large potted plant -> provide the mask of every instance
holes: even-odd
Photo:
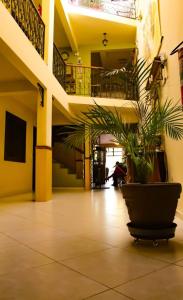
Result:
[[[157,94],[157,86],[153,85],[147,91],[144,87],[149,75],[151,69],[151,65],[146,65],[145,60],[139,60],[136,65],[132,66],[127,72],[122,69],[113,71],[110,75],[118,76],[122,79],[128,81],[128,86],[133,87],[135,101],[131,101],[131,109],[136,114],[136,124],[130,124],[126,122],[122,112],[115,108],[111,110],[100,106],[97,103],[75,120],[77,123],[75,130],[67,139],[67,143],[72,144],[79,144],[89,137],[94,140],[102,134],[112,134],[116,142],[123,146],[133,169],[129,183],[122,185],[122,192],[127,206],[130,219],[131,222],[127,224],[131,235],[137,238],[151,239],[154,240],[161,238],[170,238],[174,236],[176,224],[173,222],[177,205],[177,202],[181,192],[181,183],[154,183],[149,182],[156,163],[156,149],[160,136],[165,134],[174,140],[179,140],[183,138],[183,118],[182,105],[176,104],[171,100],[168,99],[163,103],[154,100]]]

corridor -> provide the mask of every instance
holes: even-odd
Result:
[[[111,186],[110,189],[87,191],[80,189],[61,189],[54,192],[52,201],[40,203],[31,201],[32,195],[28,194],[1,199],[0,204],[0,300],[79,300],[83,299],[98,300],[183,300],[183,222],[177,218],[178,227],[175,238],[167,242],[162,240],[158,248],[153,247],[151,242],[142,242],[138,245],[135,245],[127,230],[128,215],[120,190],[115,190]]]

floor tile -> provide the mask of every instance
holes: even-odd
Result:
[[[107,286],[112,287],[119,285],[119,284],[146,274],[153,271],[162,268],[168,264],[143,256],[133,253],[123,249],[115,248],[111,249],[90,255],[86,255],[75,259],[65,260],[64,264],[97,281],[107,285]]]
[[[178,222],[180,221],[177,222],[176,220],[177,226],[175,233],[175,236],[176,240],[183,241],[183,234],[182,221]]]
[[[126,226],[124,228],[124,226],[120,228],[110,228],[106,227],[97,229],[98,228],[94,228],[89,230],[84,233],[83,234],[84,237],[92,239],[103,242],[109,244],[113,246],[123,247],[127,247],[131,245],[133,241],[133,240],[129,234],[128,230]]]
[[[183,242],[171,239],[167,244],[166,240],[159,241],[159,245],[158,247],[154,247],[152,243],[152,241],[140,241],[137,246],[133,243],[128,249],[130,252],[134,252],[134,253],[143,255],[166,262],[173,263],[179,260],[183,259]]]
[[[120,191],[111,188],[106,190],[85,191],[81,189],[62,189],[53,193],[53,200],[46,202],[33,202],[31,197],[25,195],[0,199],[0,300],[82,300],[86,299],[97,300],[128,300],[165,300],[182,300],[183,262],[183,221],[177,217],[175,221],[178,225],[175,238],[167,242],[161,241],[159,247],[154,248],[151,242],[142,242],[138,245],[134,245],[133,239],[130,235],[126,226],[128,216],[126,207]]]
[[[98,241],[91,240],[89,239],[71,236],[69,237],[64,237],[56,238],[52,240],[51,239],[44,241],[40,242],[32,243],[32,248],[38,251],[43,254],[44,254],[58,261],[61,261],[70,258],[77,257],[82,255],[91,253],[96,252],[110,248],[111,248],[111,246]]]
[[[101,292],[107,289],[103,286],[65,267],[55,263],[51,264],[30,270],[26,270],[21,272],[12,273],[5,276],[0,276],[0,300],[10,299],[13,300],[68,300],[81,300],[90,296]]]
[[[183,268],[176,266],[172,265],[168,267],[156,272],[152,273],[147,276],[143,277],[120,286],[116,289],[123,294],[133,298],[133,299],[138,300],[182,300],[183,298]]]
[[[50,240],[50,242],[60,237],[63,237],[69,235],[59,230],[54,229],[41,224],[38,225],[32,225],[32,227],[24,228],[16,230],[17,231],[11,230],[7,231],[5,230],[9,237],[11,237],[22,243],[32,246],[34,242],[36,244],[46,240]]]
[[[39,266],[51,263],[53,262],[53,260],[30,249],[26,247],[22,246],[18,244],[19,245],[9,247],[7,248],[0,248],[0,275],[13,272],[27,268],[30,268]]]
[[[90,300],[128,300],[130,299],[125,296],[121,295],[118,293],[114,291],[110,290],[110,291],[103,292],[95,296],[93,296],[87,299]]]
[[[7,249],[12,247],[16,247],[18,244],[18,242],[11,238],[6,236],[7,235],[0,234],[0,249]]]

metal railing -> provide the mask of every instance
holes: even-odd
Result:
[[[64,89],[65,89],[65,79],[66,69],[66,65],[60,53],[55,44],[53,46],[53,73],[57,79]]]
[[[41,56],[43,59],[44,57],[44,42],[45,30],[45,26],[34,4],[31,0],[0,0],[6,7],[10,12],[13,17],[16,21],[22,30],[31,42],[37,51]]]
[[[84,66],[81,64],[73,65],[75,64],[66,64],[63,59],[60,53],[55,44],[54,43],[53,50],[53,73],[66,92],[68,94],[73,95],[106,98],[114,98],[130,100],[138,100],[138,94],[135,89],[135,85],[130,80],[130,74],[129,76],[126,70],[124,76],[110,75],[108,71],[103,68],[99,67],[92,67]]]
[[[100,11],[112,14],[123,17],[131,18],[132,19],[136,19],[136,11],[135,0],[68,0],[68,3],[71,4],[85,7],[99,10]]]
[[[128,76],[126,76],[123,78],[117,75],[109,75],[107,71],[102,68],[96,67],[89,67],[78,65],[66,64],[65,83],[65,91],[70,94],[95,97],[106,98],[114,98],[130,100],[137,100],[138,95],[133,84]]]
[[[65,84],[65,89],[68,94],[73,94],[77,95],[90,96],[91,94],[91,69],[90,67],[86,67],[79,64],[78,65],[70,64],[66,64]]]

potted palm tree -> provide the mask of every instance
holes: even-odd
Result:
[[[135,101],[131,101],[131,109],[135,113],[137,122],[134,124],[127,123],[122,113],[116,108],[112,110],[104,108],[96,103],[87,112],[83,112],[75,121],[76,125],[75,130],[67,139],[66,143],[78,145],[89,137],[95,140],[102,134],[112,134],[116,142],[124,147],[128,158],[133,166],[133,173],[128,183],[121,186],[122,193],[127,205],[130,221],[127,225],[132,236],[138,239],[140,238],[156,240],[162,238],[170,238],[174,236],[176,224],[173,222],[178,201],[181,191],[181,183],[175,183],[161,182],[155,183],[149,182],[154,170],[156,159],[156,148],[160,136],[165,134],[174,140],[179,140],[183,138],[183,116],[182,105],[176,104],[171,100],[168,99],[163,103],[154,100],[158,88],[155,84],[148,90],[145,89],[145,84],[149,76],[151,65],[147,65],[144,60],[140,60],[126,72],[124,69],[114,70],[110,75],[118,76],[122,79],[128,81],[129,86],[133,87]]]

